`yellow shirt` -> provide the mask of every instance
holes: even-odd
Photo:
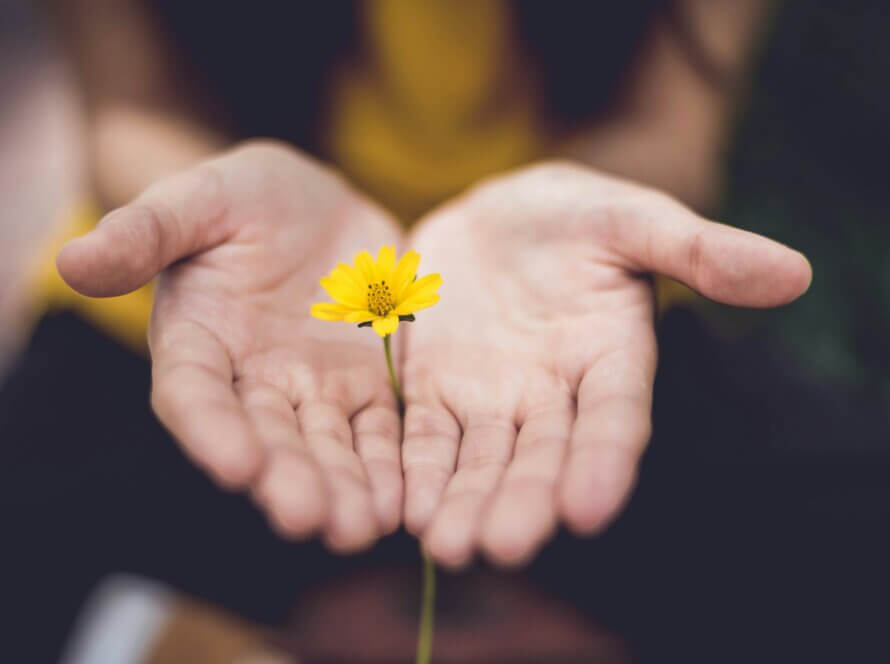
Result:
[[[482,177],[532,161],[552,147],[538,120],[535,86],[517,48],[508,3],[501,0],[379,0],[360,4],[365,60],[342,66],[333,76],[322,143],[329,158],[362,189],[410,225],[423,213]],[[82,206],[70,214],[70,219],[46,249],[34,279],[39,315],[49,308],[72,308],[121,342],[138,351],[145,351],[145,334],[152,303],[151,285],[123,297],[96,300],[77,295],[61,280],[55,268],[55,256],[64,242],[88,231],[100,218],[99,210]]]

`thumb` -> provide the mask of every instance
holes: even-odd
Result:
[[[660,273],[676,279],[710,299],[735,306],[762,307],[780,306],[794,300],[807,290],[812,280],[812,272],[809,262],[801,253],[760,235],[704,219],[667,196],[656,194],[654,198],[647,198],[617,231],[613,249],[625,258],[633,269]]]
[[[205,164],[160,180],[132,202],[106,215],[93,231],[66,244],[57,257],[57,267],[61,276],[73,289],[87,296],[105,297],[125,294],[146,284],[171,263],[223,242],[230,230],[224,225],[227,200],[221,175],[212,165]]]

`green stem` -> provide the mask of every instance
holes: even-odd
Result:
[[[387,365],[391,381],[393,391],[398,401],[400,411],[402,411],[404,407],[404,400],[400,384],[394,368],[391,350],[391,335],[386,335],[383,340]]]
[[[420,612],[420,618],[416,656],[416,664],[430,664],[434,632],[435,602],[435,591],[436,579],[434,563],[421,547],[422,564],[422,594]],[[393,391],[398,401],[400,414],[404,411],[404,401],[400,383],[394,368],[391,349],[391,335],[386,335],[383,340],[386,360]]]
[[[416,658],[416,664],[429,664],[431,659],[434,631],[435,599],[435,569],[434,564],[428,555],[420,548],[423,561],[423,586]]]

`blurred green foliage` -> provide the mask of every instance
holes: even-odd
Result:
[[[772,237],[806,253],[814,268],[814,280],[809,293],[796,303],[777,311],[761,314],[739,314],[708,305],[709,318],[725,330],[769,329],[770,336],[799,370],[813,381],[890,405],[890,187],[888,182],[890,151],[890,2],[860,0],[820,2],[797,0],[783,3],[764,47],[746,109],[740,114],[736,139],[729,160],[729,185],[721,214],[728,223]]]

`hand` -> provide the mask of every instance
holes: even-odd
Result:
[[[528,559],[548,537],[561,519],[577,533],[588,534],[601,530],[618,511],[633,486],[637,465],[650,434],[651,404],[656,357],[650,272],[661,272],[682,281],[707,297],[733,305],[767,307],[785,304],[806,291],[812,274],[804,256],[765,238],[702,219],[663,194],[567,164],[536,166],[483,184],[431,216],[416,231],[412,244],[423,255],[424,269],[442,273],[441,302],[408,328],[404,338],[404,385],[407,406],[402,460],[405,474],[405,518],[407,529],[422,535],[427,550],[442,564],[459,567],[479,548],[500,564],[516,564]]]
[[[89,296],[112,296],[132,291],[160,273],[149,334],[153,377],[152,403],[160,419],[193,458],[227,487],[246,487],[283,533],[304,537],[318,530],[335,550],[358,550],[398,526],[402,501],[402,479],[399,456],[400,423],[377,336],[311,319],[310,304],[325,297],[317,282],[336,263],[363,248],[398,243],[398,230],[387,216],[353,192],[339,178],[293,150],[261,142],[244,147],[156,183],[133,202],[109,214],[96,230],[64,247],[58,258],[59,271],[72,287]]]

